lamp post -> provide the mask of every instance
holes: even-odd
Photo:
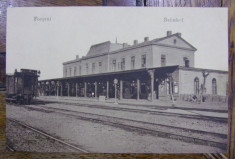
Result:
[[[115,89],[115,100],[114,104],[118,104],[117,101],[117,85],[118,81],[115,77],[114,81]]]

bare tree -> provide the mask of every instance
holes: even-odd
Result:
[[[169,80],[167,81],[169,85],[169,91],[172,102],[172,106],[174,106],[174,102],[173,89],[172,85],[173,83],[173,78],[171,73],[167,74],[167,76]]]
[[[203,98],[205,93],[206,93],[205,82],[206,84],[206,79],[209,74],[209,72],[203,71],[202,70],[203,80],[203,84],[201,86],[201,102],[203,102]]]

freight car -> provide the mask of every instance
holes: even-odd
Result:
[[[6,59],[6,53],[2,52],[0,52],[0,92],[3,91],[5,91],[5,75],[6,61],[5,63]]]
[[[21,104],[30,104],[33,98],[37,96],[37,88],[38,78],[40,74],[40,71],[27,69],[21,69],[20,73],[15,70],[15,73],[11,75],[6,75],[6,101],[15,102]]]

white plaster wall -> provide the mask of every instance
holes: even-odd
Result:
[[[152,46],[153,50],[153,67],[161,67],[161,56],[163,53],[166,57],[166,66],[172,66],[174,65],[185,66],[184,57],[187,57],[189,60],[190,61],[189,64],[190,67],[194,67],[194,51],[182,49],[170,47],[155,45]]]
[[[79,73],[79,67],[81,64],[81,62],[79,61],[71,63],[68,64],[64,64],[63,67],[63,77],[68,77],[77,76],[81,75]],[[76,66],[76,72],[75,74],[74,70]],[[70,67],[72,71],[71,72],[71,76],[70,73]],[[66,68],[67,70],[67,76],[66,73]]]
[[[102,73],[108,72],[108,55],[104,55],[96,57],[95,57],[82,60],[81,64],[82,66],[82,75],[87,75],[86,67],[86,63],[88,63],[89,67],[88,74],[93,74]],[[99,62],[102,62],[102,66],[101,70],[103,71],[99,72]],[[95,71],[92,73],[92,63],[95,63]]]
[[[180,89],[179,87],[180,94],[194,94],[194,80],[197,76],[199,79],[199,85],[200,87],[203,82],[203,78],[202,71],[198,70],[184,70],[180,69],[179,74],[180,78],[179,76],[180,82],[179,80]],[[206,90],[206,94],[212,94],[212,79],[214,78],[216,79],[217,87],[217,95],[226,96],[226,90],[228,79],[228,73],[223,73],[215,71],[210,71],[209,74],[206,79],[206,86],[205,84]]]
[[[122,64],[121,63],[121,58],[125,58],[125,70],[130,70],[131,68],[131,57],[134,56],[135,56],[135,69],[139,69],[142,68],[141,65],[141,57],[142,55],[146,55],[146,68],[152,67],[152,48],[149,44],[149,46],[138,47],[138,48],[127,50],[118,53],[112,54],[110,54],[110,58],[109,62],[110,72],[112,72],[112,63],[113,59],[116,59],[116,71],[120,71],[122,70],[118,69],[118,63]]]
[[[173,46],[185,48],[192,49],[192,47],[183,40],[177,36],[175,36],[177,35],[170,37],[164,40],[157,42],[160,44],[164,44]],[[176,43],[174,43],[174,40],[176,40]]]

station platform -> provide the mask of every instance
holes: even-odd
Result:
[[[102,102],[95,98],[73,97],[68,97],[46,96],[41,96],[37,98],[37,99],[45,101],[58,102],[73,103],[77,103],[94,105],[102,105],[114,107],[118,107],[119,106],[123,108],[131,108],[145,110],[151,110],[158,111],[181,114],[203,115],[207,116],[228,118],[228,108],[224,103],[224,105],[217,103],[202,103],[202,104],[186,102],[176,101],[172,107],[172,102],[156,100],[155,101],[139,100],[132,100],[128,99],[118,100],[117,101],[118,104],[114,103],[116,101],[113,99],[109,99]]]

